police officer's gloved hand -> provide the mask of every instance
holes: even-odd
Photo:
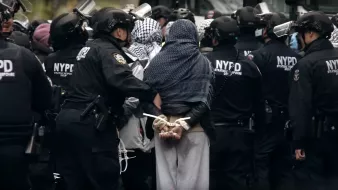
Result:
[[[169,127],[167,126],[168,122],[167,122],[168,120],[166,116],[162,114],[162,115],[157,116],[159,117],[159,118],[156,118],[153,123],[153,127],[156,132],[159,133],[164,133],[169,131]],[[158,119],[160,118],[161,118],[162,119]]]

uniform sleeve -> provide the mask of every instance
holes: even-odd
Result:
[[[157,92],[154,90],[144,82],[136,78],[133,74],[126,61],[123,56],[117,53],[113,53],[110,55],[105,55],[101,56],[102,58],[102,68],[103,72],[108,84],[120,90],[125,93],[129,97],[135,97],[143,101],[152,102],[156,96]]]
[[[289,110],[291,122],[294,130],[293,132],[295,144],[295,148],[298,149],[304,148],[303,142],[311,133],[312,104],[312,93],[311,68],[309,63],[299,62],[293,74],[293,78],[291,84],[290,94],[289,99]]]
[[[32,109],[35,111],[40,113],[46,110],[50,107],[52,98],[52,88],[48,79],[44,71],[43,70],[41,63],[39,61],[32,53],[28,51],[24,51],[24,60],[26,60],[25,68],[26,72],[29,77],[31,81],[32,89]]]

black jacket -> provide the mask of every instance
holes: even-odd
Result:
[[[300,55],[296,53],[284,44],[276,40],[270,40],[260,49],[252,52],[248,57],[257,65],[260,70],[262,74],[263,80],[263,95],[265,100],[267,100],[270,106],[274,106],[283,107],[287,108],[289,91],[289,77],[291,68],[297,63],[298,59],[300,59]]]
[[[334,48],[329,40],[325,39],[318,39],[310,44],[305,53],[305,57],[301,59],[293,69],[292,82],[289,100],[289,108],[290,116],[294,130],[294,139],[296,148],[304,148],[303,141],[307,138],[312,136],[311,121],[316,112],[320,112],[337,122],[338,110],[338,51]]]
[[[51,86],[43,70],[42,66],[32,52],[25,48],[1,39],[0,40],[0,100],[1,98],[0,107],[0,141],[9,138],[14,138],[21,135],[30,135],[30,131],[32,130],[33,112],[38,112],[40,113],[46,110],[50,105],[52,93]]]
[[[216,123],[220,123],[231,122],[239,120],[248,120],[254,113],[257,117],[257,126],[262,126],[264,115],[264,103],[261,90],[261,75],[259,70],[253,62],[239,55],[236,49],[232,46],[224,45],[213,49],[215,50],[207,55],[213,66],[216,76],[216,80],[214,90],[214,97],[211,109],[212,120]],[[228,75],[229,71],[231,66],[232,75]]]
[[[251,52],[260,48],[264,45],[258,41],[254,35],[250,34],[241,34],[238,38],[237,42],[235,46],[238,49],[240,56],[248,56]]]
[[[79,52],[84,46],[85,45],[73,45],[65,49],[56,52],[49,55],[46,59],[44,63],[46,71],[47,76],[52,80],[53,85],[57,85],[62,87],[62,88],[67,91],[69,90],[70,77],[71,77],[73,72],[74,66],[77,63],[76,58]]]
[[[100,94],[105,100],[107,107],[111,107],[113,114],[121,115],[123,114],[123,110],[122,106],[126,97],[135,97],[145,102],[152,102],[157,93],[157,92],[142,81],[133,76],[132,72],[127,63],[131,62],[130,58],[127,57],[113,37],[103,35],[98,38],[88,42],[86,46],[82,48],[76,58],[78,62],[74,67],[70,83],[69,97],[68,101],[83,102],[88,103],[94,100]]]

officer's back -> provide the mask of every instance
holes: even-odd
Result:
[[[264,107],[261,91],[261,75],[257,66],[251,61],[240,55],[238,51],[235,47],[236,37],[239,33],[239,29],[235,20],[225,17],[216,18],[210,25],[210,30],[213,41],[213,51],[207,55],[214,69],[216,75],[215,80],[213,100],[211,111],[212,118],[215,124],[215,129],[217,136],[216,141],[211,147],[211,160],[210,165],[211,185],[210,189],[245,189],[249,188],[249,181],[253,180],[252,169],[253,136],[254,132],[252,122],[252,115],[256,115],[256,129],[259,130],[262,126]]]
[[[285,37],[277,38],[273,32],[273,27],[283,23],[283,19],[280,18],[280,14],[276,13],[273,13],[273,18],[266,16],[268,19],[267,23],[264,28],[260,30],[262,34],[261,37],[264,42],[264,46],[258,50],[254,51],[248,56],[259,68],[262,74],[263,78],[263,89],[264,99],[268,101],[270,105],[276,105],[280,106],[287,107],[288,98],[289,90],[289,74],[292,68],[297,62],[300,57],[301,56],[286,46],[285,42]]]
[[[13,125],[18,124],[31,124],[32,120],[32,110],[39,112],[44,110],[49,106],[51,95],[51,87],[43,71],[42,66],[35,56],[29,50],[25,48],[4,40],[0,40],[0,95],[1,99],[0,106],[1,107],[0,114],[0,123],[3,124]]]
[[[207,55],[212,64],[216,75],[215,82],[215,92],[214,97],[215,97],[212,108],[212,113],[214,122],[220,122],[233,121],[243,119],[249,119],[254,111],[255,102],[259,101],[257,95],[259,93],[261,82],[261,77],[257,66],[252,61],[244,59],[245,57],[240,56],[235,48],[224,45],[213,49],[215,50]],[[228,93],[230,89],[232,93]]]
[[[255,35],[255,31],[259,24],[259,18],[255,15],[257,11],[255,8],[248,6],[240,9],[235,12],[232,16],[237,22],[240,28],[240,36],[239,36],[235,47],[239,50],[239,54],[242,56],[247,56],[253,51],[258,49],[262,47],[262,43],[256,39]]]
[[[75,13],[66,13],[61,15],[54,19],[51,25],[51,37],[50,37],[53,48],[56,52],[53,53],[48,56],[45,61],[46,74],[50,77],[54,85],[61,86],[65,91],[69,91],[69,82],[73,72],[74,66],[76,63],[76,57],[79,52],[84,46],[88,38],[88,34],[86,30],[82,28],[81,23],[86,22],[86,20],[79,16]]]

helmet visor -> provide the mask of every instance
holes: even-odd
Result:
[[[152,14],[152,10],[151,6],[147,3],[144,3],[142,4],[131,11],[130,14],[136,17],[136,19],[143,19],[151,16]]]
[[[95,8],[96,4],[94,0],[85,0],[81,2],[74,8],[78,10],[77,11],[84,15],[90,15],[91,11]]]
[[[273,28],[273,32],[278,38],[281,37],[288,35],[289,35],[291,30],[294,25],[294,21],[290,21],[276,26]]]

